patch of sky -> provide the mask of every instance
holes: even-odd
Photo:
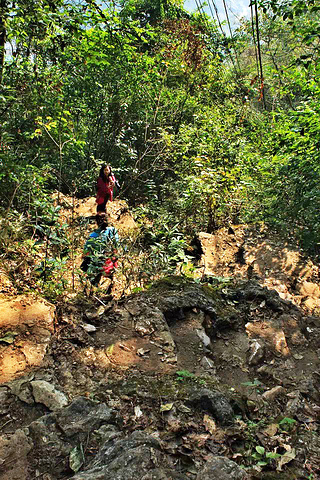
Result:
[[[226,0],[225,2],[227,9],[232,29],[239,27],[240,19],[244,17],[249,18],[250,16],[250,0]],[[200,0],[185,0],[184,5],[185,8],[190,11],[193,12],[197,10],[197,3],[202,6],[203,11],[205,11],[212,18],[212,10],[214,13],[214,4],[215,4],[221,22],[226,22],[226,16],[224,4],[223,0],[206,0],[208,1]],[[226,25],[224,26],[226,33],[228,28]],[[211,5],[211,9],[210,10],[209,1]]]

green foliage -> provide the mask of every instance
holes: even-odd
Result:
[[[319,155],[318,151],[319,135],[319,59],[318,30],[320,12],[317,3],[312,1],[289,0],[285,2],[274,0],[264,0],[259,2],[265,15],[260,15],[260,32],[262,45],[262,58],[264,74],[265,94],[268,112],[255,118],[251,117],[252,122],[248,133],[256,147],[255,151],[246,149],[252,164],[246,174],[251,187],[247,190],[249,200],[248,205],[244,205],[244,218],[253,220],[262,219],[276,227],[284,233],[299,240],[302,247],[312,254],[319,254],[318,240],[320,231],[317,212],[319,208]],[[255,68],[255,59],[248,43],[251,37],[251,23],[244,24],[239,34],[243,42],[243,55],[247,55],[246,62],[246,71],[254,76]],[[250,83],[250,96],[254,94],[254,83]]]
[[[4,258],[13,260],[8,274],[18,286],[22,267],[37,274],[32,279],[51,296],[65,290],[69,258],[74,244],[65,232],[69,229],[58,221],[58,211],[50,210],[51,195],[54,190],[82,197],[93,194],[100,163],[111,163],[123,187],[120,194],[139,209],[141,223],[145,225],[141,235],[129,238],[122,271],[128,285],[136,282],[139,289],[161,276],[193,269],[187,253],[187,243],[198,230],[211,232],[230,223],[262,220],[297,238],[307,251],[319,255],[320,220],[319,159],[320,126],[319,95],[319,5],[314,0],[261,0],[259,17],[266,110],[261,106],[261,85],[257,79],[255,47],[250,22],[245,21],[234,35],[233,50],[237,50],[240,71],[235,72],[227,45],[229,40],[218,34],[214,22],[204,25],[200,16],[187,14],[181,0],[122,0],[115,9],[112,1],[104,3],[37,0],[20,0],[6,3],[0,17],[0,31],[5,34],[8,53],[3,55],[5,45],[0,46],[0,187],[3,194],[0,200],[2,253]],[[17,258],[24,253],[21,268]]]
[[[266,466],[270,463],[275,459],[279,458],[281,455],[275,452],[270,452],[266,451],[265,447],[258,445],[256,445],[254,450],[255,450],[251,455],[251,456],[254,460],[257,466],[262,467]]]
[[[159,224],[156,223],[151,227],[144,226],[139,232],[128,236],[118,250],[119,256],[121,263],[119,270],[121,274],[125,279],[127,287],[131,289],[134,284],[133,291],[146,288],[155,281],[168,275],[181,272],[191,259],[186,253],[186,249],[187,245],[182,233],[178,231],[177,224],[171,228],[159,219]],[[135,213],[139,213],[140,221],[145,212],[142,208]]]
[[[289,417],[284,417],[278,424],[281,430],[285,432],[290,432],[294,429],[296,422],[296,420]]]
[[[279,425],[294,425],[296,422],[296,420],[289,417],[284,417],[279,423]]]
[[[193,379],[195,376],[195,375],[187,370],[176,371],[177,379],[179,381],[184,381],[189,379]]]
[[[253,388],[259,393],[264,390],[263,389],[262,382],[255,378],[253,382],[250,381],[241,383],[241,385],[246,386]]]
[[[320,225],[317,213],[320,206],[319,173],[319,154],[317,146],[320,138],[319,133],[319,106],[312,100],[307,100],[295,111],[285,116],[280,114],[267,142],[264,161],[260,163],[260,185],[262,189],[258,195],[262,206],[261,212],[268,221],[285,231],[289,231],[299,239],[304,247],[313,253],[318,253],[318,240],[320,232]]]

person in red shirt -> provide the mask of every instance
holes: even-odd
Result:
[[[96,199],[97,207],[97,212],[106,212],[106,206],[107,202],[113,200],[113,190],[115,185],[118,185],[115,177],[110,166],[111,165],[102,165],[99,175],[97,183],[97,195]]]

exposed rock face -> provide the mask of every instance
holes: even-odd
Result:
[[[90,439],[98,451],[82,472],[70,477],[75,480],[125,480],[129,478],[136,480],[166,480],[170,478],[178,480],[184,480],[184,476],[174,470],[173,463],[169,456],[163,452],[159,440],[141,431],[134,432],[125,438],[115,424],[119,420],[116,414],[103,403],[97,404],[87,399],[80,397],[72,402],[68,407],[62,408],[31,423],[24,431],[18,429],[15,434],[2,437],[0,444],[0,454],[4,461],[0,466],[0,480],[27,480],[30,467],[36,462],[39,472],[50,472],[50,478],[60,477],[63,473],[70,472],[71,455],[77,445],[86,445]],[[78,465],[80,469],[85,460],[83,456]]]
[[[82,397],[80,397],[72,402],[68,407],[57,412],[54,416],[59,427],[69,438],[75,435],[82,435],[83,437],[94,430],[97,430],[101,425],[108,424],[113,424],[117,422],[117,417],[114,411],[106,406],[104,403],[96,403]]]
[[[171,323],[178,319],[180,320],[184,318],[186,312],[196,308],[204,313],[204,322],[209,329],[214,331],[220,328],[225,328],[234,325],[235,321],[235,311],[230,308],[219,308],[219,298],[209,286],[207,288],[203,286],[179,277],[171,277],[160,281],[149,290],[127,300],[125,304],[125,308],[132,316],[142,335],[157,331],[168,331]]]
[[[196,480],[244,480],[248,478],[245,472],[234,462],[230,460],[226,457],[212,457],[207,463],[203,470],[197,475]]]
[[[239,455],[249,427],[248,419],[274,421],[272,437],[263,433],[259,427],[250,433],[254,436],[254,444],[280,450],[283,440],[299,451],[292,469],[296,472],[296,463],[304,470],[304,458],[312,459],[312,470],[317,473],[318,451],[310,447],[308,453],[300,441],[300,433],[307,435],[311,446],[319,415],[319,317],[304,317],[299,309],[254,281],[212,281],[202,285],[180,278],[173,277],[159,282],[148,290],[115,303],[102,297],[68,304],[69,318],[62,317],[45,361],[48,366],[0,387],[0,411],[5,441],[1,445],[0,459],[10,458],[0,465],[0,480],[60,479],[91,480],[170,480],[184,480],[192,476],[197,480],[244,480],[245,473],[225,455],[242,464],[249,472],[254,464],[253,457]],[[292,432],[282,432],[277,423],[285,415],[297,419]],[[89,318],[94,327],[88,334],[82,323]],[[69,399],[81,396],[65,407],[67,393]],[[21,464],[14,455],[15,450],[20,453]],[[22,352],[14,339],[14,350]],[[13,435],[14,428],[21,430],[17,436]],[[303,471],[301,479],[310,474]]]
[[[165,455],[161,452],[160,443],[155,438],[142,432],[137,431],[132,433],[129,437],[113,442],[107,442],[103,445],[93,461],[85,471],[72,477],[72,480],[125,480],[129,478],[133,480],[163,480],[171,478],[179,480],[183,480],[185,477],[165,467],[166,463]]]
[[[290,300],[300,307],[302,301],[305,307],[311,310],[318,309],[320,305],[320,288],[316,282],[319,277],[319,266],[311,260],[307,261],[295,245],[284,244],[283,239],[274,232],[269,232],[264,225],[234,225],[230,227],[224,227],[212,234],[200,232],[195,240],[198,250],[197,252],[204,275],[229,277],[237,275],[243,278],[259,278],[259,282],[271,289],[275,289],[283,299]],[[291,286],[296,286],[296,290]]]
[[[298,286],[298,290],[301,295],[305,297],[311,296],[315,298],[320,298],[320,290],[319,285],[316,284],[311,282],[304,281]]]
[[[219,261],[219,252],[217,247],[218,239],[216,236],[205,232],[200,232],[198,235],[198,240],[202,256],[201,258],[201,262],[204,268],[204,274],[211,274],[215,269]]]
[[[152,302],[164,313],[169,312],[173,313],[185,309],[198,308],[215,319],[217,316],[217,310],[216,312],[217,303],[213,297],[212,292],[209,292],[201,285],[196,284],[192,281],[188,281],[179,277],[170,277],[172,278],[158,282],[153,289],[149,290],[152,296]]]
[[[261,299],[261,303],[263,300],[267,306],[271,309],[277,312],[283,312],[287,303],[287,302],[280,298],[280,297],[275,290],[270,290],[266,287],[262,287],[260,284],[255,281],[250,281],[248,282],[243,282],[240,288],[237,290],[236,295],[238,299],[250,301],[251,300],[257,301],[257,299]]]
[[[187,311],[194,309],[198,309],[206,314],[206,322],[210,329],[216,329],[220,319],[217,315],[215,307],[216,303],[210,292],[206,292],[202,286],[182,279],[178,277],[172,277],[156,284],[150,291],[141,293],[139,296],[134,296],[128,299],[124,304],[124,308],[130,315],[134,324],[136,332],[142,337],[155,333],[162,343],[166,346],[167,350],[173,352],[175,348],[175,345],[170,332],[170,324],[178,319],[183,319]]]
[[[246,325],[246,329],[249,336],[261,336],[275,351],[280,353],[285,356],[288,356],[290,352],[287,343],[285,335],[283,331],[276,328],[271,325],[267,325],[260,322],[252,323],[248,322]]]
[[[316,311],[319,312],[320,308],[320,300],[319,298],[315,298],[312,296],[313,297],[308,297],[304,299],[304,303],[303,304],[308,310],[312,312]]]
[[[12,401],[10,397],[9,388],[7,387],[1,387],[0,390],[0,415],[5,415],[8,410],[9,406]]]
[[[74,400],[68,407],[62,408],[31,423],[28,428],[30,441],[32,440],[34,447],[32,454],[37,459],[38,467],[43,471],[53,472],[56,476],[62,472],[68,471],[69,467],[69,455],[74,446],[86,442],[94,430],[98,430],[103,425],[113,425],[117,420],[116,414],[103,403],[97,404],[86,398],[81,397]]]
[[[171,277],[157,283],[152,289],[137,296],[130,298],[125,305],[126,308],[134,318],[146,316],[150,318],[149,323],[152,323],[156,329],[162,328],[167,330],[166,319],[163,315],[168,315],[172,316],[181,314],[184,309],[198,308],[215,318],[216,316],[216,303],[210,294],[202,286],[190,281],[176,277]]]

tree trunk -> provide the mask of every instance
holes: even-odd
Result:
[[[5,27],[7,12],[7,0],[0,0],[0,85],[2,84],[3,70],[5,54],[6,32],[6,25]]]

